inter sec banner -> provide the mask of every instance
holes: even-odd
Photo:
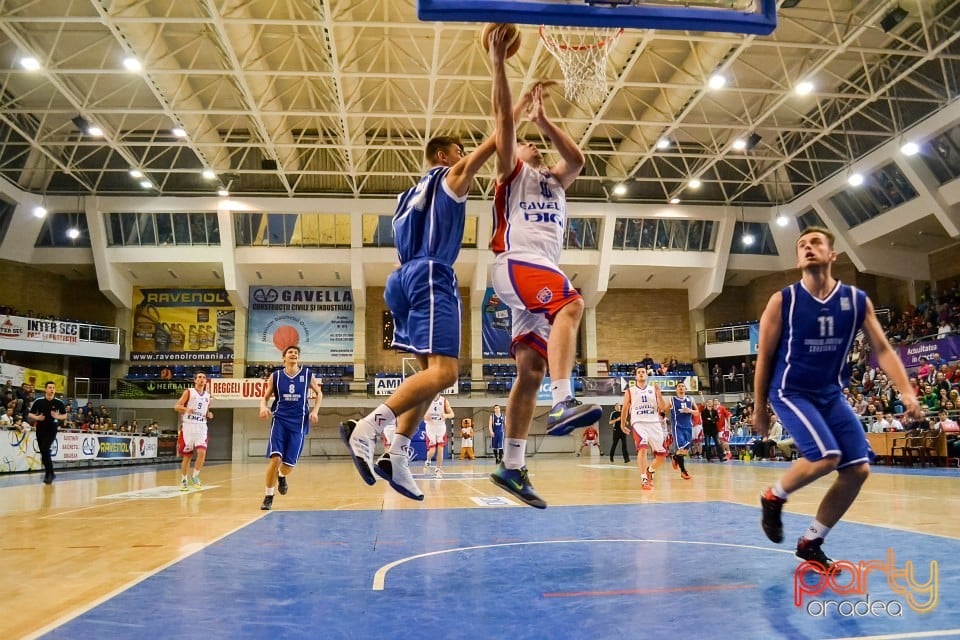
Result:
[[[906,368],[915,368],[921,365],[921,357],[933,363],[939,358],[944,363],[960,359],[960,336],[948,335],[940,339],[923,341],[907,345],[901,345],[894,348]],[[878,366],[876,358],[871,352],[870,363],[874,368]]]
[[[352,362],[354,353],[354,306],[351,288],[315,287],[268,287],[256,286],[250,288],[247,342],[247,362],[278,362],[282,356],[282,350],[294,344],[300,347],[300,360],[306,362]]]
[[[484,295],[482,310],[482,349],[484,357],[509,357],[512,338],[512,324],[510,308],[496,296],[494,289],[488,287]]]
[[[134,288],[134,300],[136,304],[133,314],[132,348],[130,358],[134,362],[176,362],[233,361],[235,312],[224,289],[146,289]]]

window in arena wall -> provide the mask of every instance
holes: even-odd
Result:
[[[735,254],[756,255],[765,255],[774,256],[779,254],[768,223],[762,222],[751,222],[737,221],[735,226],[731,249],[731,253]],[[752,237],[752,242],[746,243],[742,240],[748,236]]]
[[[614,223],[613,250],[645,250],[708,251],[714,251],[715,240],[714,236],[715,228],[714,221],[709,220],[618,218]],[[593,228],[594,237],[598,237],[599,221]]]
[[[46,215],[35,243],[35,247],[87,247],[91,246],[85,213],[73,212],[56,212]],[[78,233],[77,238],[71,238],[69,233],[74,228]]]
[[[855,227],[917,197],[917,192],[896,164],[890,163],[865,175],[863,184],[857,187],[851,186],[846,188],[830,197],[831,201],[840,213],[849,228]]]
[[[17,205],[0,198],[0,244],[1,244],[12,220]]]
[[[567,218],[567,228],[564,235],[564,248],[570,250],[594,250],[598,249],[599,241],[600,218]]]
[[[811,209],[798,217],[798,224],[800,232],[812,226],[817,226],[826,228],[826,226],[818,214],[815,209]]]
[[[960,176],[960,124],[932,138],[926,143],[920,145],[919,156],[934,175],[940,186]]]

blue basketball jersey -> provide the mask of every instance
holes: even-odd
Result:
[[[398,199],[398,204],[393,219],[395,242],[401,264],[420,259],[430,259],[452,266],[459,253],[463,237],[465,221],[466,196],[458,198],[449,191],[444,181],[450,167],[433,167],[424,175],[416,186],[403,192]]]
[[[781,333],[776,353],[774,369],[771,380],[771,391],[791,391],[812,392],[841,391],[848,377],[847,358],[855,337],[865,319],[867,296],[862,290],[838,282],[833,291],[823,300],[815,298],[798,282],[782,290]]]
[[[693,399],[689,396],[685,396],[682,399],[676,396],[670,399],[672,403],[671,414],[671,419],[675,429],[687,429],[692,430],[693,424],[693,414],[689,413],[681,413],[680,409],[684,408],[691,409],[695,408]]]
[[[505,417],[502,413],[500,416],[492,415],[492,428],[495,434],[503,432],[505,423]]]
[[[312,369],[303,366],[292,376],[288,376],[284,368],[280,367],[272,374],[274,387],[275,399],[273,404],[274,418],[275,423],[282,424],[285,428],[305,432],[309,430],[309,411],[308,394],[313,375]]]

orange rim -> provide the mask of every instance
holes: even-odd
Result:
[[[539,30],[540,37],[544,42],[561,50],[576,51],[584,51],[592,49],[604,47],[621,36],[625,28],[618,28],[616,32],[597,42],[592,44],[571,46],[561,43],[555,39],[551,38],[545,33],[546,25],[540,25]]]

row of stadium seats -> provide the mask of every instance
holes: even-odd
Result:
[[[195,366],[181,365],[163,366],[131,365],[125,377],[129,380],[139,380],[172,379],[176,380],[191,379],[199,372],[205,373],[209,377],[220,377],[222,368],[218,365],[212,366]]]

